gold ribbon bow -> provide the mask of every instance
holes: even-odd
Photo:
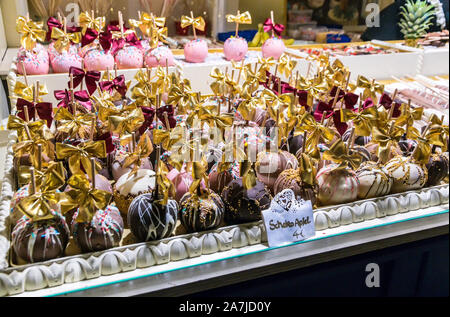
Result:
[[[51,38],[57,40],[54,42],[54,46],[57,51],[61,53],[63,51],[68,51],[72,42],[75,44],[80,43],[81,39],[81,34],[80,32],[70,33],[66,33],[62,30],[58,28],[54,27],[55,28],[52,28]]]
[[[246,12],[237,14],[238,15],[232,15],[230,14],[226,15],[226,18],[228,23],[246,24],[250,24],[252,23],[252,19],[250,14],[247,10]]]
[[[441,147],[443,150],[443,152],[447,151],[447,143],[446,138],[448,138],[449,134],[449,126],[443,124],[443,121],[434,114],[430,117],[430,120],[431,124],[426,134],[427,141],[431,144]]]
[[[177,106],[177,113],[182,114],[186,114],[188,110],[192,108],[195,101],[195,95],[192,91],[190,81],[187,79],[180,80],[179,76],[173,72],[171,75],[171,87],[169,92],[167,104],[172,104]]]
[[[72,174],[83,174],[86,172],[91,171],[91,164],[90,157],[101,158],[106,158],[106,148],[105,141],[101,140],[102,141],[91,141],[75,146],[68,144],[56,143],[56,154],[58,159],[68,159],[69,168]],[[100,163],[96,161],[95,166],[96,171],[100,171],[102,167]],[[83,173],[82,167],[85,171]]]
[[[153,151],[153,145],[147,133],[145,133],[141,136],[136,148],[132,153],[128,153],[125,158],[123,164],[123,168],[127,168],[133,165],[132,174],[136,173],[140,168],[142,159],[147,158]]]
[[[34,22],[20,15],[16,20],[16,29],[18,33],[22,34],[21,41],[21,46],[27,50],[32,50],[36,45],[36,41],[44,42],[46,37],[46,32],[43,28],[43,22]]]
[[[157,17],[152,14],[151,15],[145,12],[142,12],[140,20],[129,19],[130,26],[137,27],[140,29],[144,36],[152,38],[154,34],[155,31],[158,31],[162,29],[165,29],[166,34],[167,32],[167,28],[165,27],[166,19],[165,17]]]
[[[123,135],[125,133],[131,133],[137,130],[144,123],[145,119],[141,108],[130,107],[123,110],[121,114],[117,115],[109,116],[108,120],[111,131],[119,135]],[[125,142],[126,137],[122,140]]]
[[[161,197],[163,198],[158,200],[157,199],[157,203],[164,206],[167,205],[167,204],[169,197],[175,197],[175,187],[173,183],[167,178],[168,170],[166,165],[162,160],[158,160],[158,165],[156,169],[157,170],[156,177],[156,182],[158,186],[158,194],[157,192],[158,198]]]
[[[58,125],[57,130],[61,132],[69,134],[73,139],[78,137],[84,139],[88,138],[90,136],[92,125],[92,121],[95,117],[95,114],[91,113],[73,115],[67,108],[59,108],[54,119],[58,121]]]
[[[184,130],[181,126],[177,126],[169,131],[161,129],[154,129],[153,132],[153,139],[155,144],[161,144],[164,149],[169,150],[171,149],[173,145],[180,141],[182,137],[184,134]]]
[[[26,155],[30,155],[30,159],[33,166],[38,166],[39,158],[39,145],[41,145],[43,154],[47,155],[50,159],[54,159],[54,147],[52,143],[38,136],[37,136],[30,140],[22,141],[13,145],[13,151],[15,156],[18,157]]]
[[[229,113],[222,113],[218,116],[215,111],[217,106],[213,105],[208,105],[198,104],[194,109],[189,115],[186,121],[190,126],[193,126],[195,118],[203,122],[207,122],[210,127],[216,127],[223,131],[226,127],[230,127],[233,123],[234,114]]]
[[[258,108],[263,109],[265,109],[266,101],[265,103],[265,98],[262,96],[258,98],[256,97],[252,97],[250,93],[246,90],[250,87],[245,87],[247,88],[243,90],[243,95],[241,96],[243,100],[239,105],[237,109],[238,112],[240,113],[244,120],[248,121],[252,121],[254,118],[256,111]]]
[[[378,102],[377,93],[381,95],[384,91],[384,85],[378,83],[374,81],[370,81],[365,77],[360,75],[357,79],[357,87],[364,88],[363,95],[363,99],[365,100],[370,97],[375,104]]]
[[[299,133],[300,132],[308,131],[308,136],[306,140],[305,147],[306,152],[314,152],[322,137],[325,142],[329,142],[333,140],[335,134],[332,129],[325,126],[316,121],[314,117],[310,113],[306,112],[303,116],[299,122],[298,129]]]
[[[210,77],[216,80],[214,82],[210,84],[211,89],[215,95],[222,95],[225,91],[225,85],[226,87],[225,80],[226,76],[216,67],[215,67],[211,70]]]
[[[278,120],[277,124],[280,124],[283,116],[283,111],[288,108],[294,98],[292,94],[286,94],[276,95],[272,90],[265,89],[262,94],[269,103],[267,107],[269,115],[276,121]]]
[[[266,76],[266,72],[257,71],[253,71],[251,68],[251,64],[246,64],[244,70],[245,80],[243,84],[243,90],[247,90],[249,95],[250,95],[257,90],[261,82],[266,82],[267,77]]]
[[[205,27],[205,21],[203,17],[202,16],[196,17],[198,18],[193,18],[189,16],[182,16],[181,19],[181,27],[184,28],[191,25],[196,29],[201,30],[199,31],[204,31]]]
[[[356,112],[349,109],[341,109],[341,120],[344,122],[352,121],[355,128],[356,135],[365,136],[370,136],[371,134],[373,125],[376,124],[377,118],[377,112],[376,107],[369,107],[360,112]]]
[[[202,147],[201,140],[193,137],[188,140],[185,133],[185,129],[180,129],[183,130],[178,132],[181,136],[180,141],[174,143],[170,149],[171,153],[169,159],[169,163],[179,170],[181,170],[184,162],[192,162],[192,155],[195,150],[200,150],[200,147]]]
[[[264,58],[260,57],[258,57],[258,64],[260,64],[261,65],[258,71],[259,72],[263,72],[270,71],[271,67],[276,65],[277,61],[273,59],[273,57]]]
[[[240,163],[240,177],[242,178],[242,182],[243,186],[246,190],[248,190],[256,186],[257,182],[257,178],[253,163],[248,160],[248,157],[244,157],[246,158]]]
[[[90,15],[88,11],[80,13],[79,18],[79,24],[82,28],[82,32],[83,36],[86,32],[87,28],[93,29],[100,33],[103,29],[105,25],[105,17],[100,17],[94,18],[94,17]]]
[[[64,194],[55,192],[57,189],[64,185],[64,178],[56,178],[49,174],[42,180],[39,190],[35,189],[36,190],[35,194],[31,195],[22,199],[18,205],[18,210],[25,215],[30,218],[32,222],[51,219],[55,216],[54,214],[56,206],[59,204]]]
[[[416,130],[411,132],[410,138],[417,141],[416,147],[413,152],[412,154],[412,158],[417,162],[421,164],[427,164],[432,153],[432,145],[429,140],[427,136],[431,136],[427,134],[425,136],[421,134]]]
[[[308,92],[307,101],[307,105],[312,108],[314,98],[318,99],[322,93],[328,90],[329,88],[327,83],[324,79],[323,75],[321,74],[310,80],[307,79],[302,76],[300,76],[299,82],[297,88]]]
[[[372,132],[372,142],[379,144],[378,151],[378,157],[382,163],[386,163],[388,159],[389,155],[393,148],[398,147],[398,143],[405,131],[404,129],[398,126],[392,126],[392,129],[381,128],[374,125]]]
[[[209,180],[207,174],[207,168],[208,164],[204,158],[202,158],[202,160],[198,162],[192,162],[192,172],[193,182],[189,188],[190,193],[193,194],[198,193],[200,188],[201,182],[203,180],[204,180],[206,187],[207,188],[208,188]]]
[[[158,88],[162,91],[168,90],[170,87],[171,82],[169,77],[165,70],[165,69],[160,66],[157,67],[156,75],[157,81],[156,79],[156,84]]]
[[[292,72],[292,70],[296,67],[297,63],[297,61],[291,60],[291,58],[287,55],[283,53],[280,58],[278,62],[278,71],[282,74],[283,74],[287,77],[289,77]]]
[[[36,137],[47,138],[50,136],[44,134],[44,130],[46,126],[45,120],[33,121],[27,122],[19,117],[11,114],[8,118],[7,127],[8,130],[17,130],[18,139],[19,141],[30,140]],[[27,134],[27,128],[30,134],[30,135]]]
[[[359,153],[356,152],[352,154],[348,154],[348,149],[345,143],[340,139],[334,143],[330,148],[330,149],[325,151],[323,155],[324,160],[331,160],[340,165],[336,168],[346,168],[349,164],[355,171],[361,163],[362,159]]]
[[[399,126],[406,126],[407,139],[408,138],[409,138],[413,135],[421,134],[417,131],[417,129],[413,127],[414,121],[421,120],[423,113],[423,107],[411,109],[410,105],[406,104],[402,104],[400,108],[401,114],[397,119],[396,118],[395,124]]]
[[[61,204],[62,212],[65,213],[78,207],[79,212],[77,216],[76,221],[80,223],[89,223],[98,210],[104,210],[108,205],[113,195],[109,192],[93,188],[85,174],[75,174],[69,179],[68,184],[70,186],[70,190],[64,193],[65,196]]]
[[[300,176],[303,182],[312,186],[316,185],[316,178],[317,170],[314,163],[312,158],[306,153],[301,153],[300,157],[299,158],[299,170]]]
[[[64,176],[66,172],[63,166],[62,162],[51,162],[47,163],[42,161],[42,170],[35,169],[35,180],[37,187],[40,187],[44,180],[51,186],[55,186],[61,182],[65,182]],[[31,174],[30,170],[31,166],[19,166],[18,171],[18,180],[19,186],[26,184],[31,182]]]
[[[17,81],[14,88],[14,94],[17,98],[21,98],[26,100],[30,102],[33,102],[33,95],[34,97],[33,91],[35,91],[35,87],[34,85],[26,86],[23,82],[19,81]],[[37,102],[42,102],[42,100],[40,97],[48,94],[48,92],[47,88],[45,84],[40,84],[39,86],[39,90],[37,98]]]

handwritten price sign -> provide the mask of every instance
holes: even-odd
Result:
[[[315,229],[311,201],[300,201],[296,200],[294,192],[287,188],[275,196],[269,209],[262,211],[262,215],[266,230],[268,239],[268,243],[270,247],[275,247],[303,240],[315,235]]]

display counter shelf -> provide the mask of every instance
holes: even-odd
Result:
[[[173,296],[186,295],[292,270],[385,248],[446,234],[449,232],[449,215],[448,204],[372,220],[348,225],[316,232],[315,236],[307,240],[279,247],[270,248],[264,243],[184,260],[118,274],[111,275],[46,289],[18,294],[17,296],[133,296],[140,295],[163,296]]]

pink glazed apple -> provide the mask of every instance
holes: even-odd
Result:
[[[263,58],[273,57],[275,59],[279,59],[280,57],[284,52],[286,48],[284,43],[282,39],[276,37],[272,37],[272,38],[267,39],[262,46],[262,52]]]
[[[135,46],[126,46],[118,51],[115,56],[115,60],[117,64],[118,69],[127,69],[142,68],[143,66],[143,55],[141,49]]]
[[[161,66],[165,67],[166,65],[166,59],[167,61],[168,66],[173,66],[175,65],[174,61],[174,57],[171,50],[166,46],[160,46],[158,47],[153,49],[149,49],[146,54],[145,56],[144,65],[147,67],[154,67]]]
[[[77,54],[70,53],[66,52],[62,52],[64,53],[53,55],[53,57],[50,61],[52,68],[54,73],[68,73],[71,66],[72,67],[82,68],[82,64],[83,58],[82,58]]]
[[[208,55],[208,47],[207,42],[201,39],[196,39],[187,43],[184,48],[184,52],[185,58],[187,62],[196,63],[203,63]]]
[[[106,53],[102,50],[94,49],[87,52],[84,58],[84,65],[87,71],[102,71],[107,69],[112,70],[110,69],[114,69],[114,65],[115,61],[113,56],[109,53]]]
[[[248,51],[248,46],[247,42],[244,38],[238,37],[230,37],[225,41],[224,46],[224,52],[225,58],[229,61],[240,61],[245,58],[246,55]]]
[[[42,47],[42,44],[37,44],[33,50],[29,51],[22,48],[18,50],[17,61],[17,73],[23,75],[22,62],[27,75],[37,75],[48,74],[49,70],[49,56],[46,49]]]

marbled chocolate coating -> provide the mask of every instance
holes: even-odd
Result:
[[[192,195],[189,191],[182,198],[180,204],[181,222],[188,232],[196,232],[215,229],[221,224],[224,216],[224,205],[222,200],[219,195],[208,189],[204,189],[201,198],[196,194]]]
[[[222,197],[225,204],[225,220],[227,224],[236,224],[256,221],[261,219],[261,211],[269,208],[272,197],[270,192],[266,185],[258,180],[257,179],[255,187],[246,190],[243,185],[242,178],[238,178],[230,182],[224,189],[222,193]]]
[[[63,216],[55,212],[55,218],[37,222],[31,222],[30,219],[24,216],[17,223],[12,232],[12,244],[16,255],[27,262],[31,263],[40,262],[60,257],[64,255],[64,252],[69,240],[69,229]]]
[[[137,239],[142,242],[158,240],[169,237],[171,235],[175,228],[178,216],[178,205],[176,201],[169,199],[165,206],[155,202],[153,193],[149,193],[138,196],[134,199],[130,205],[128,212],[128,223],[132,232]]]
[[[91,252],[105,250],[110,248],[119,246],[122,237],[124,226],[123,220],[117,207],[110,205],[103,210],[98,210],[92,219],[90,223],[77,223],[75,219],[78,215],[78,211],[74,213],[73,222],[73,235],[83,252]]]

